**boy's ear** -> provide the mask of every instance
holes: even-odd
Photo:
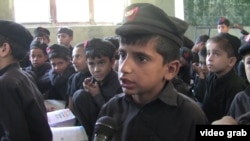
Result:
[[[166,79],[164,80],[172,80],[178,73],[181,65],[179,60],[175,60],[170,62],[166,64],[165,65],[166,69],[164,70],[166,70],[164,78]]]
[[[1,57],[5,57],[10,54],[11,54],[11,48],[9,44],[7,43],[3,43],[3,44],[0,48],[0,55]]]
[[[230,67],[234,67],[237,61],[237,57],[230,57],[229,67],[230,65]]]

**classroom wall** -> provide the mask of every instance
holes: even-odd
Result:
[[[94,25],[70,25],[74,31],[74,39],[72,43],[73,46],[77,43],[82,42],[93,37],[98,37],[102,38],[102,37],[115,35],[114,31],[117,26],[115,25],[106,26]],[[131,3],[142,2],[146,2],[151,3],[156,5],[165,11],[168,15],[173,16],[175,16],[175,0],[131,0]],[[0,0],[0,19],[11,20],[15,19],[14,18],[13,7],[13,0]],[[198,36],[202,34],[208,34],[209,29],[197,29],[197,28],[193,26],[189,26],[189,27],[185,35],[192,40],[195,40],[196,36]],[[45,27],[49,29],[51,33],[51,43],[56,43],[56,36],[55,34],[57,30],[58,26],[52,26],[48,27],[44,26]],[[230,33],[236,36],[240,37],[240,33],[238,29],[232,29],[231,28]],[[209,31],[211,36],[216,35],[218,31],[214,28]],[[33,33],[34,28],[38,26],[42,26],[44,25],[38,25],[34,26],[25,26]],[[247,30],[250,31],[248,27],[243,27]]]

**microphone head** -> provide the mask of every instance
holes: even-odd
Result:
[[[94,135],[99,134],[99,135],[103,135],[109,138],[111,138],[114,134],[116,130],[116,125],[114,120],[112,120],[114,119],[108,116],[102,116],[104,117],[100,117],[96,122],[94,130]]]

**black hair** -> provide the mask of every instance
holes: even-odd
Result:
[[[180,51],[179,53],[180,46],[179,46],[171,40],[162,36],[158,35],[150,34],[136,34],[132,35],[126,36],[121,36],[121,44],[134,45],[142,45],[140,46],[146,45],[149,41],[153,41],[155,44],[156,51],[163,57],[163,64],[165,64],[174,60],[179,60],[180,56]]]
[[[228,57],[236,57],[237,52],[235,52],[235,49],[227,38],[226,38],[222,36],[219,35],[212,37],[209,39],[208,38],[207,44],[212,43],[210,42],[219,44],[218,47],[219,47],[227,53]]]
[[[85,45],[85,50],[86,58],[94,58],[96,57],[101,58],[103,56],[108,57],[111,61],[114,57],[115,48],[114,45],[112,43],[106,40],[98,38],[94,38],[90,40],[89,40],[84,43]]]
[[[47,50],[46,52],[47,44],[43,43],[40,42],[42,41],[37,40],[33,40],[31,43],[30,47],[30,51],[32,49],[41,49],[46,56],[47,54]]]
[[[1,47],[4,43],[8,43],[10,46],[12,51],[12,55],[16,60],[21,61],[28,55],[28,50],[25,50],[22,46],[11,40],[7,38],[0,34],[0,45]]]
[[[54,44],[50,46],[47,48],[47,51],[49,59],[56,58],[61,58],[67,61],[71,59],[71,57],[70,50],[66,47],[62,45],[56,44]]]
[[[201,42],[202,42],[206,43],[207,41],[210,37],[207,35],[206,34],[198,36],[195,42],[195,44],[197,44]]]
[[[119,47],[119,36],[115,35],[116,36],[108,36],[104,38],[104,40],[108,40],[109,41],[114,45],[115,49],[118,49]]]

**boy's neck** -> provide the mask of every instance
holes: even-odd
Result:
[[[0,59],[0,70],[11,64],[16,63],[18,63],[18,61],[12,57],[6,57],[8,58],[4,58]]]

